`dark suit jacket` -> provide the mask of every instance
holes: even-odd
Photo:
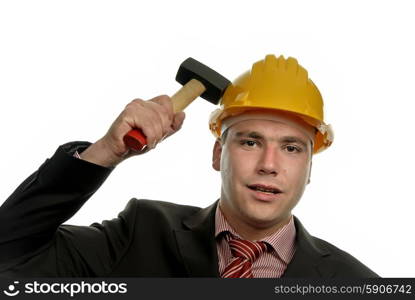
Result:
[[[64,276],[92,276],[177,277],[218,277],[218,259],[214,234],[215,230],[214,218],[217,202],[204,209],[159,201],[132,199],[116,219],[86,226],[60,225],[72,216],[99,187],[112,170],[71,157],[75,150],[81,151],[89,145],[85,142],[67,143],[58,148],[54,156],[46,161],[37,171],[22,183],[0,208],[0,275],[9,277],[24,276],[41,276],[45,277]],[[308,233],[297,218],[295,218],[297,249],[283,276],[308,278],[313,277],[377,277],[377,275],[349,254],[322,240],[312,236]]]

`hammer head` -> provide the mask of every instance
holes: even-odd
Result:
[[[205,86],[206,90],[201,96],[203,98],[214,104],[218,104],[220,99],[227,88],[231,83],[230,81],[215,71],[203,64],[194,59],[189,57],[180,66],[176,76],[176,81],[184,85],[193,78],[199,81]]]

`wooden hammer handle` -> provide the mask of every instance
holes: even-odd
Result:
[[[170,98],[172,99],[174,113],[182,111],[192,102],[206,90],[206,88],[199,80],[193,79],[188,82]],[[144,149],[147,145],[147,140],[141,129],[131,129],[124,137],[124,143],[131,149],[136,151],[140,151]]]
[[[173,105],[174,113],[176,113],[182,111],[192,102],[206,90],[205,86],[199,81],[195,79],[192,79],[187,83],[180,89],[171,97]]]

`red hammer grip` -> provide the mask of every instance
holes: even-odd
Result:
[[[127,147],[136,151],[140,151],[144,149],[145,146],[147,146],[147,140],[144,134],[141,130],[136,129],[132,129],[125,135],[123,139],[125,144]]]

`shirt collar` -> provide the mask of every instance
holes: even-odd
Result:
[[[294,223],[293,216],[291,216],[290,221],[281,228],[272,234],[260,240],[270,245],[277,254],[284,262],[288,264],[292,257],[293,250],[295,246],[296,229]],[[237,238],[242,239],[240,235],[232,228],[221,211],[219,203],[216,208],[215,217],[215,238],[221,237],[225,238],[229,241],[229,232],[233,238]]]

